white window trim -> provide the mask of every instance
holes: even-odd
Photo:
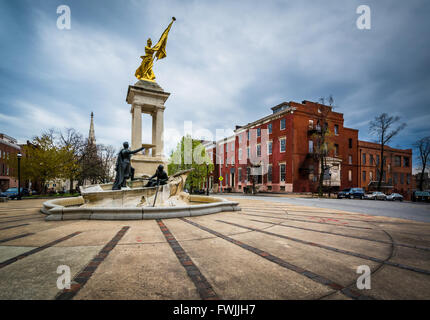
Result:
[[[280,120],[280,131],[286,130],[286,120],[285,118],[281,119]],[[285,126],[282,130],[282,120],[284,120],[285,122]]]
[[[267,149],[267,153],[268,155],[272,155],[273,151],[273,141],[271,140],[266,143]],[[270,153],[269,149],[269,146],[270,142],[272,145],[272,150]]]
[[[286,147],[286,137],[280,137],[279,140],[280,153],[285,153],[287,148]],[[283,152],[281,148],[282,146],[281,140],[285,140],[285,149]]]
[[[281,184],[285,184],[286,182],[286,175],[287,169],[286,162],[280,162],[282,163],[278,163],[279,167],[279,183]],[[285,179],[283,182],[281,179],[281,166],[284,165],[285,165]]]

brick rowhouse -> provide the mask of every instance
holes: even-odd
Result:
[[[259,191],[272,192],[316,192],[320,169],[319,163],[313,155],[315,141],[314,135],[322,126],[327,125],[330,133],[328,139],[328,154],[326,158],[326,175],[324,186],[329,187],[334,192],[349,187],[363,187],[367,192],[375,189],[378,172],[376,163],[379,156],[379,145],[377,144],[358,140],[358,130],[344,127],[343,114],[332,111],[332,107],[305,100],[301,103],[293,102],[284,102],[272,108],[273,113],[265,117],[243,126],[237,126],[234,135],[216,142],[204,142],[205,147],[215,165],[215,169],[210,178],[210,188],[216,191],[230,191],[241,192],[244,188],[252,185],[252,174],[258,173],[255,183]],[[398,192],[409,198],[412,187],[412,149],[400,150],[386,146],[384,150],[385,158],[383,187],[385,192],[392,191]],[[218,180],[222,175],[223,181]]]

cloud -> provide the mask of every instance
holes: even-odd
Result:
[[[9,133],[25,140],[49,126],[74,126],[84,134],[88,132],[90,111],[95,111],[96,141],[117,146],[130,138],[130,107],[125,101],[127,87],[135,82],[134,73],[139,64],[147,37],[157,40],[173,15],[177,18],[169,36],[166,59],[156,62],[154,68],[158,83],[171,94],[166,103],[165,120],[165,153],[173,149],[183,131],[184,121],[193,121],[193,129],[208,129],[215,135],[216,128],[231,128],[253,121],[270,113],[270,107],[284,101],[318,100],[322,96],[334,95],[337,112],[344,112],[345,126],[360,129],[360,139],[369,139],[368,123],[377,113],[386,112],[400,115],[409,125],[394,142],[406,148],[418,137],[429,134],[428,121],[429,46],[425,32],[430,25],[425,13],[429,6],[424,0],[394,4],[390,1],[371,1],[372,29],[363,32],[355,27],[357,1],[331,1],[168,1],[146,1],[104,2],[104,7],[83,1],[75,1],[70,4],[72,11],[72,30],[60,31],[55,26],[55,11],[51,12],[54,2],[28,2],[31,11],[16,7],[14,12],[28,15],[27,24],[12,23],[11,28],[21,36],[18,44],[12,36],[4,41],[11,44],[10,50],[2,53],[3,60],[0,92],[4,100],[0,102],[0,122]],[[150,130],[144,131],[144,142],[150,142]],[[13,13],[13,5],[8,5],[6,12]],[[151,126],[146,117],[143,128]],[[25,124],[17,124],[17,118]]]

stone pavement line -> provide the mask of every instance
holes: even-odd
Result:
[[[2,243],[14,240],[25,237],[32,235],[34,235],[34,233],[28,233],[20,235],[19,235],[8,238],[2,239],[0,239],[0,243]]]
[[[130,227],[128,226],[124,226],[117,233],[101,250],[89,263],[82,271],[73,278],[70,289],[64,289],[56,295],[55,300],[71,300],[80,290],[87,282],[91,277],[98,267],[115,247]]]
[[[276,223],[258,220],[252,219],[248,220],[267,224],[271,224],[274,226],[278,226],[297,229],[314,232],[328,234],[345,237],[356,239],[364,240],[381,243],[390,245],[393,243],[386,241],[380,240],[363,237],[350,235],[346,235],[344,234],[326,231],[307,228]],[[411,245],[395,242],[394,245],[396,246],[400,246],[427,251],[430,251],[430,248],[428,247],[419,246]]]
[[[35,216],[40,216],[39,212],[38,214],[28,214],[24,215],[8,216],[0,217],[0,219],[14,218],[21,217],[27,217],[32,216],[37,217]]]
[[[380,219],[369,220],[355,219],[346,218],[342,217],[337,217],[339,213],[331,213],[334,215],[330,217],[326,216],[315,216],[315,215],[291,213],[292,212],[302,212],[294,210],[294,211],[283,209],[278,211],[272,210],[268,210],[264,208],[259,208],[257,209],[249,207],[248,208],[240,207],[243,209],[255,212],[285,213],[289,216],[307,217],[311,218],[332,219],[336,216],[338,220],[342,220],[358,222],[378,223],[385,224],[402,225],[406,225],[421,226],[424,222],[418,223],[420,222],[400,222],[388,221],[384,221]],[[381,218],[381,215],[376,217]]]
[[[355,290],[349,288],[341,285],[331,280],[310,271],[297,266],[290,263],[284,260],[269,253],[256,248],[222,234],[214,230],[210,229],[195,222],[188,220],[184,218],[179,218],[179,219],[196,227],[234,244],[259,256],[267,260],[277,264],[282,267],[295,272],[312,280],[318,283],[325,285],[334,290],[342,292],[345,295],[353,299],[366,300],[374,300],[374,298],[370,296],[363,295]]]
[[[22,224],[13,226],[3,227],[5,228],[0,228],[0,232],[2,230],[5,230],[18,227],[30,225],[27,223],[26,224]]]
[[[81,233],[82,232],[75,232],[69,235],[53,241],[44,245],[31,250],[26,252],[22,254],[7,260],[0,263],[0,269],[15,262],[28,256],[36,253],[46,249],[55,245],[59,243],[67,240]]]
[[[273,218],[285,220],[297,221],[301,222],[312,223],[327,225],[341,227],[354,228],[370,230],[375,230],[374,228],[345,225],[336,224],[323,222],[312,221],[296,219],[285,217],[277,217],[273,216],[261,215],[246,213],[238,213],[238,214],[254,216],[260,217]]]
[[[24,221],[37,219],[42,220],[44,220],[44,217],[43,216],[39,216],[41,217],[29,218],[15,220],[5,221],[1,221],[0,224],[15,222],[19,222]]]
[[[396,267],[402,269],[413,271],[419,273],[430,275],[430,271],[428,270],[418,268],[402,264],[396,263],[365,255],[357,253],[320,244],[299,239],[266,231],[253,228],[225,221],[220,220],[216,220],[216,221],[243,228],[246,229],[285,239],[293,241],[304,244],[313,246],[332,251],[368,260]]]
[[[178,259],[181,264],[185,269],[189,277],[194,284],[202,300],[218,300],[220,299],[209,282],[208,281],[184,250],[173,235],[171,233],[167,227],[162,221],[161,219],[156,219],[157,222],[164,236]]]

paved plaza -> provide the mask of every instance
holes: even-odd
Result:
[[[39,210],[44,200],[28,200],[0,203],[0,299],[246,299],[430,299],[430,223],[299,205],[291,203],[235,197],[230,199],[240,203],[242,211],[175,219],[127,221],[73,221],[46,222]],[[70,291],[57,289],[57,267],[64,265],[70,267],[72,283]],[[364,265],[370,268],[371,289],[357,289],[357,268]]]

